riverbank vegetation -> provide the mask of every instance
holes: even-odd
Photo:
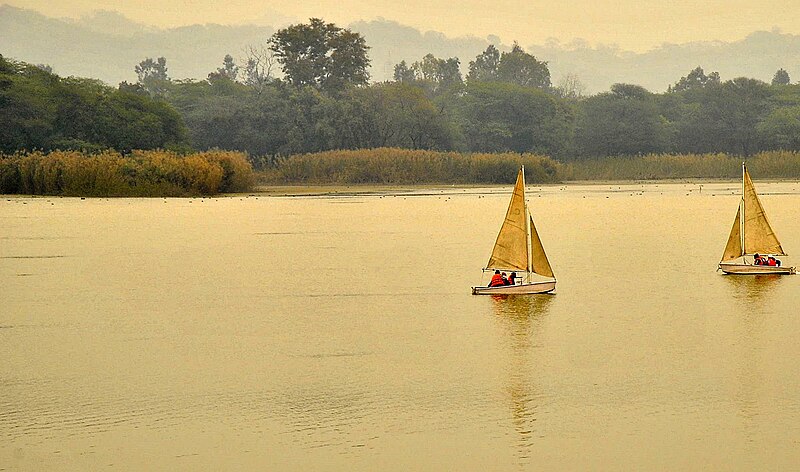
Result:
[[[741,163],[745,161],[752,176],[756,179],[777,179],[800,180],[800,152],[792,151],[766,151],[747,158],[722,153],[706,154],[654,154],[642,156],[582,160],[559,165],[556,172],[561,181],[620,180],[718,179],[728,179],[735,180],[741,178]]]
[[[526,180],[531,183],[554,183],[558,181],[558,163],[551,158],[532,154],[481,154],[416,150],[393,148],[381,148],[369,150],[347,151],[329,151],[318,153],[297,155],[277,161],[260,175],[262,184],[402,184],[406,185],[423,184],[490,184],[513,183],[520,165],[525,165]]]
[[[631,157],[620,157],[562,162],[540,155],[507,153],[491,154],[444,152],[384,148],[370,150],[348,151],[329,151],[311,154],[294,155],[274,162],[258,174],[259,185],[321,185],[366,184],[408,185],[423,184],[513,184],[520,164],[525,166],[526,182],[530,184],[543,184],[574,181],[705,179],[737,179],[741,177],[741,157],[722,153],[710,154],[655,154]],[[761,179],[800,179],[800,152],[774,151],[760,153],[745,159],[754,178]]]
[[[516,45],[503,52],[491,45],[463,67],[460,58],[439,58],[430,53],[414,62],[395,64],[393,81],[369,83],[368,43],[357,33],[316,19],[280,30],[262,44],[248,48],[246,61],[238,64],[229,54],[205,80],[179,80],[169,77],[166,58],[147,58],[133,67],[139,80],[111,87],[96,80],[57,76],[45,67],[0,57],[0,152],[4,152],[4,189],[16,188],[27,193],[88,194],[213,194],[247,186],[228,185],[232,176],[252,175],[246,171],[229,173],[223,164],[190,153],[222,149],[235,151],[236,163],[247,159],[267,183],[506,183],[515,176],[512,167],[525,162],[530,182],[609,179],[726,178],[735,176],[742,157],[752,161],[754,175],[761,178],[798,178],[796,158],[800,148],[800,87],[780,68],[770,84],[743,76],[727,79],[697,67],[660,94],[634,84],[618,83],[605,92],[585,97],[578,77],[552,84],[548,65]],[[108,169],[108,178],[79,177],[78,166],[91,176]],[[217,166],[225,170],[218,185]]]
[[[0,194],[15,194],[79,196],[179,196],[212,195],[231,192],[244,192],[251,188],[255,179],[253,169],[244,154],[224,151],[212,151],[182,155],[168,151],[135,151],[126,155],[111,151],[88,154],[78,151],[56,151],[48,153],[37,152],[0,155]]]

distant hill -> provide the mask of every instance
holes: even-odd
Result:
[[[198,25],[163,30],[135,23],[114,12],[100,12],[80,20],[58,19],[50,18],[33,11],[2,5],[0,9],[0,54],[30,63],[51,65],[55,73],[64,76],[75,76],[96,78],[113,85],[125,80],[136,81],[134,66],[147,57],[166,56],[169,76],[176,79],[189,78],[202,79],[222,65],[224,56],[229,53],[236,58],[242,57],[245,45],[265,42],[275,31],[271,27],[248,25],[242,26]]]
[[[202,79],[221,65],[226,53],[240,60],[247,45],[263,44],[275,31],[274,27],[251,25],[198,25],[169,29],[159,29],[134,22],[115,12],[101,11],[78,20],[50,18],[34,11],[0,4],[0,54],[27,62],[49,64],[57,74],[97,78],[114,85],[123,80],[136,81],[134,66],[147,57],[166,57],[170,76],[177,79],[188,78]],[[769,82],[779,68],[786,69],[794,83],[800,79],[800,35],[759,31],[737,42],[698,42],[683,44],[668,44],[644,53],[633,53],[602,45],[594,46],[578,41],[567,44],[552,41],[544,45],[523,45],[527,51],[548,62],[554,85],[566,74],[576,75],[590,94],[606,91],[614,82],[637,83],[654,92],[661,92],[699,65],[707,72],[718,71],[723,80],[745,76]],[[458,57],[465,74],[471,61],[491,43],[503,50],[511,49],[493,36],[451,38],[437,32],[423,32],[391,20],[357,21],[347,27],[362,34],[370,47],[373,80],[380,81],[391,79],[394,65],[404,59],[409,63],[420,59],[429,52],[440,58]],[[280,24],[285,20],[277,17],[272,24]]]
[[[752,33],[742,40],[734,42],[695,42],[678,45],[666,44],[645,53],[638,54],[601,46],[593,48],[583,44],[571,45],[554,44],[543,46],[530,46],[527,51],[548,62],[554,79],[568,73],[576,74],[592,94],[606,90],[614,83],[629,83],[641,85],[653,92],[662,92],[699,65],[707,74],[713,71],[719,72],[723,81],[743,76],[758,79],[769,83],[778,69],[783,68],[789,73],[792,83],[800,81],[800,36],[796,35],[760,31]]]

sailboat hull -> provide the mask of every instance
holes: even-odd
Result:
[[[718,268],[726,274],[735,275],[752,275],[775,274],[781,274],[788,275],[796,273],[795,267],[787,267],[765,266],[737,263],[732,263],[720,262]]]
[[[553,291],[556,285],[556,280],[547,281],[492,287],[472,287],[472,295],[517,295],[534,294],[547,293]]]

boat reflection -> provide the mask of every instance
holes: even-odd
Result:
[[[533,351],[539,338],[544,320],[555,297],[549,294],[519,296],[509,295],[492,295],[492,301],[496,319],[507,335],[509,358],[506,364],[506,394],[510,401],[512,425],[518,438],[516,442],[517,456],[521,466],[529,463],[534,440],[536,414],[542,395],[535,385],[534,376],[535,372]]]
[[[733,275],[724,277],[727,282],[733,289],[733,295],[736,299],[743,300],[749,303],[760,303],[769,299],[768,295],[778,287],[783,279],[788,276],[773,274],[766,274],[762,275]]]

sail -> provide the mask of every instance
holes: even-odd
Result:
[[[743,253],[747,254],[762,253],[780,255],[785,255],[780,243],[777,238],[768,221],[766,215],[757,195],[752,181],[745,167],[743,173],[743,197],[744,219],[743,228],[744,236],[743,240],[744,242]]]
[[[505,270],[515,270],[524,271],[528,270],[527,244],[526,213],[524,195],[524,182],[523,171],[520,169],[505,219],[499,233],[493,250],[486,268]]]
[[[731,232],[722,257],[722,261],[730,261],[738,258],[743,255],[741,244],[741,234],[740,230],[741,226],[740,220],[741,210],[741,203],[736,215]]]
[[[532,216],[530,217],[531,241],[531,260],[532,272],[533,272],[546,277],[554,277],[553,272],[534,224]]]

